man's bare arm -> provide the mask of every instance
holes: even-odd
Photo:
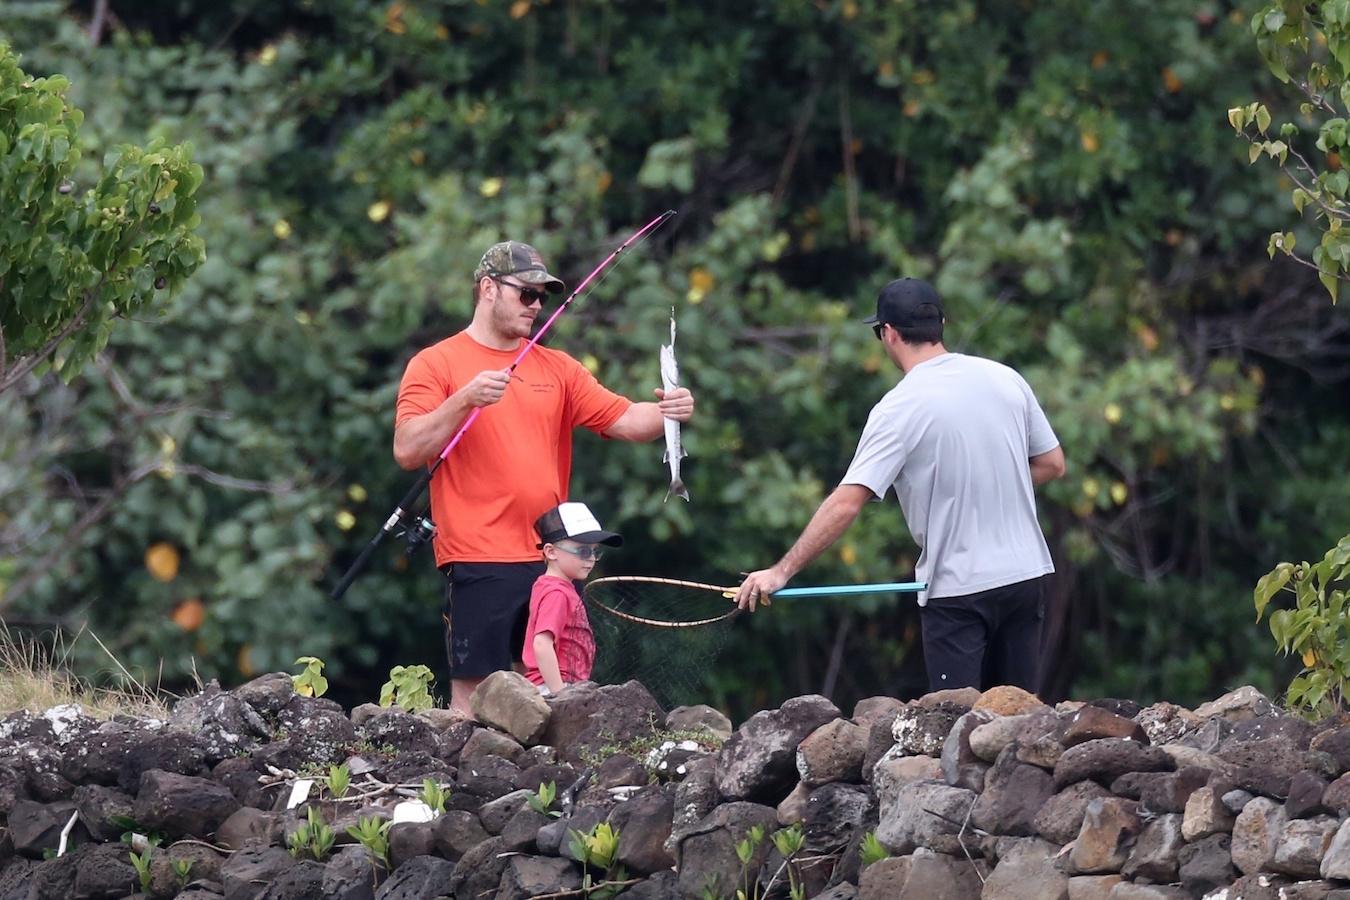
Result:
[[[660,389],[655,389],[660,402],[635,402],[604,432],[605,436],[614,439],[638,442],[653,441],[664,434],[664,419],[668,417],[679,422],[689,422],[694,410],[694,398],[687,388],[677,388],[667,393]]]
[[[780,589],[796,574],[830,547],[851,525],[864,505],[875,496],[870,489],[857,484],[844,484],[837,487],[820,505],[799,537],[782,559],[771,568],[751,573],[740,586],[736,599],[739,606],[753,611],[757,602],[767,604],[769,595]]]
[[[1029,463],[1033,484],[1038,486],[1061,477],[1066,473],[1066,462],[1062,447],[1057,446],[1050,451],[1029,458]]]
[[[393,455],[398,465],[405,470],[414,470],[426,464],[441,452],[473,408],[489,405],[500,401],[511,379],[504,370],[489,370],[480,373],[461,389],[450,396],[434,410],[406,421],[396,428],[393,444]]]

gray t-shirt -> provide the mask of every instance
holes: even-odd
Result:
[[[1016,370],[991,360],[949,352],[915,366],[874,406],[842,484],[864,485],[880,499],[893,486],[912,535],[922,550],[917,566],[917,578],[928,583],[928,590],[918,596],[921,606],[930,598],[962,596],[1034,578],[1055,571],[1038,522],[1028,458],[1053,450],[1059,442],[1028,384]]]

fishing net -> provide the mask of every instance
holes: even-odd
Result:
[[[665,708],[708,701],[701,689],[703,676],[734,637],[733,622],[738,611],[733,602],[736,588],[670,579],[640,576],[617,576],[592,580],[586,586],[584,595],[597,646],[597,656],[592,678],[599,683],[619,683],[637,678]]]

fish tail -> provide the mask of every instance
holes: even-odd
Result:
[[[682,480],[677,478],[673,480],[670,486],[664,502],[669,500],[672,495],[679,497],[689,503],[690,496],[688,491]]]

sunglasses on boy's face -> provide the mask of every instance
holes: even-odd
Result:
[[[883,340],[883,332],[887,324],[888,323],[875,323],[872,327],[875,337],[879,340]]]
[[[554,544],[556,549],[566,552],[583,560],[594,560],[598,561],[603,555],[603,551],[599,545],[592,545],[570,546],[563,544]]]
[[[501,285],[513,288],[518,292],[522,304],[528,306],[538,302],[542,305],[543,302],[546,298],[546,292],[509,281],[497,277],[493,277],[494,281]]]

